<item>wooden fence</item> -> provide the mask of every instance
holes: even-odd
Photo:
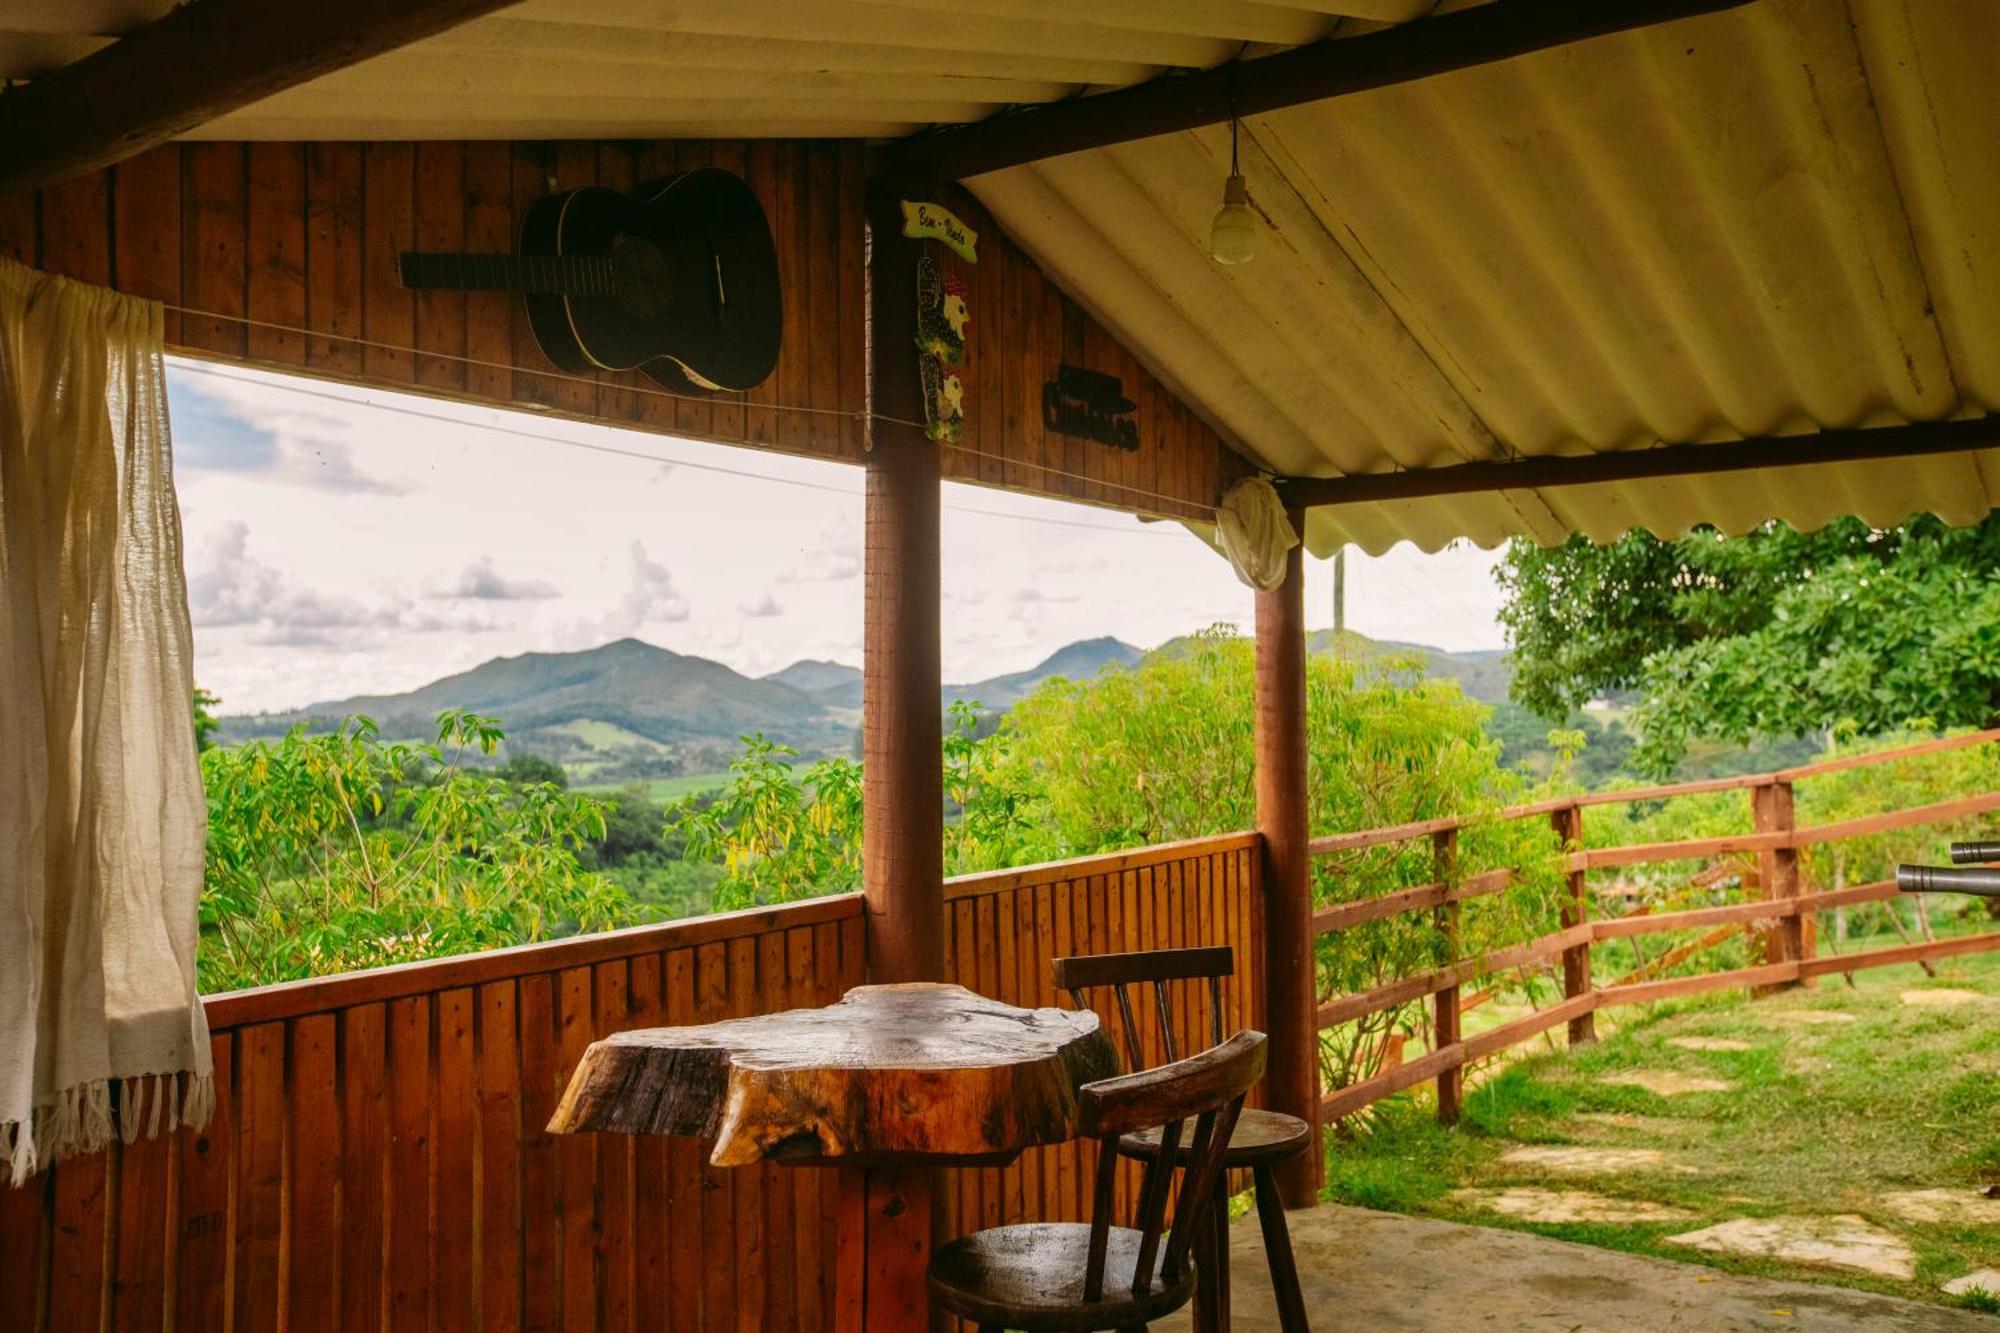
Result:
[[[1798,862],[1801,848],[2000,811],[2000,790],[1806,828],[1794,821],[1794,783],[1839,771],[2000,741],[2000,730],[1993,729],[1776,772],[1555,799],[1505,810],[1500,818],[1548,820],[1564,849],[1568,887],[1558,931],[1351,995],[1330,996],[1317,1009],[1321,1030],[1425,1000],[1431,1004],[1432,1042],[1423,1055],[1322,1095],[1322,1114],[1330,1122],[1420,1083],[1436,1081],[1438,1115],[1447,1122],[1459,1116],[1465,1067],[1563,1024],[1572,1043],[1591,1040],[1597,1010],[1739,987],[1773,988],[1838,973],[2000,949],[2000,931],[1911,943],[1846,955],[1819,957],[1814,927],[1819,911],[1897,898],[1896,884],[1889,879],[1830,891],[1806,892]],[[1459,878],[1451,872],[1462,820],[1448,818],[1316,839],[1309,846],[1315,857],[1430,839],[1437,879],[1408,889],[1319,909],[1313,920],[1316,934],[1337,931],[1407,913],[1431,912],[1450,936],[1462,903],[1507,889],[1515,873],[1505,868]],[[1754,853],[1761,899],[1683,911],[1593,920],[1587,877],[1592,870]],[[1739,789],[1749,793],[1752,831],[1741,835],[1592,849],[1583,848],[1583,813],[1589,807]],[[1722,928],[1667,957],[1678,963],[1746,928],[1764,931],[1763,962],[1724,971],[1597,985],[1591,973],[1593,943],[1702,927]],[[1562,963],[1563,999],[1522,1017],[1470,1036],[1464,1035],[1462,986],[1470,980],[1552,965]]]
[[[771,1166],[715,1171],[695,1141],[544,1134],[541,1129],[583,1048],[600,1033],[826,1003],[862,980],[862,901],[847,896],[228,994],[208,1000],[220,1098],[211,1126],[63,1163],[15,1190],[0,1186],[0,1331],[123,1330],[242,1333],[276,1330],[809,1330],[829,1327],[839,1250],[833,1173]],[[1255,1023],[1261,1001],[1260,844],[1253,833],[950,881],[947,967],[964,984],[1015,1003],[1054,1003],[1048,960],[1063,953],[1206,943],[1233,944],[1242,965],[1227,992],[1232,1022]],[[1089,1161],[1078,1144],[1030,1153],[1009,1168],[947,1173],[947,1203],[961,1226],[1086,1214]]]

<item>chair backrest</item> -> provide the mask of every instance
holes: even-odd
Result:
[[[1079,1134],[1098,1139],[1099,1147],[1084,1293],[1086,1302],[1102,1299],[1121,1135],[1158,1128],[1162,1135],[1161,1151],[1146,1160],[1139,1193],[1137,1227],[1142,1237],[1134,1271],[1133,1295],[1149,1291],[1157,1259],[1164,1279],[1174,1281],[1181,1275],[1206,1208],[1214,1206],[1224,1154],[1249,1088],[1263,1076],[1266,1060],[1266,1036],[1248,1028],[1209,1049],[1165,1065],[1083,1085],[1078,1091]],[[1188,1120],[1193,1119],[1179,1190],[1173,1191],[1175,1166]],[[1171,1193],[1174,1223],[1163,1260],[1159,1252]]]
[[[1137,1070],[1159,1062],[1143,1049],[1140,1025],[1136,1022],[1129,987],[1151,984],[1165,1062],[1178,1060],[1177,1011],[1172,994],[1176,983],[1206,982],[1209,1016],[1207,1042],[1218,1046],[1223,1043],[1224,1021],[1222,978],[1233,974],[1233,952],[1227,945],[1065,957],[1053,960],[1054,985],[1068,992],[1076,1005],[1091,1007],[1090,991],[1109,987],[1115,994],[1128,1067]]]

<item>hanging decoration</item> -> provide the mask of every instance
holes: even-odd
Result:
[[[1219,508],[1216,529],[1217,544],[1230,563],[1240,581],[1259,591],[1273,591],[1284,581],[1289,551],[1301,541],[1274,486],[1263,477],[1247,477],[1235,484],[1225,495]]]
[[[956,370],[964,359],[970,314],[965,285],[956,278],[944,278],[933,256],[927,253],[918,258],[917,346],[927,434],[934,442],[955,443],[960,439],[964,418],[964,386]]]

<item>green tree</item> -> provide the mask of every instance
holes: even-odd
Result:
[[[193,727],[197,752],[205,751],[215,746],[220,724],[213,712],[222,700],[208,691],[198,686],[193,690],[192,703]]]
[[[349,718],[333,733],[310,735],[298,727],[277,742],[210,748],[201,757],[210,817],[198,971],[204,990],[254,985],[495,947],[628,923],[639,914],[629,897],[608,879],[585,870],[576,853],[604,833],[604,804],[547,783],[518,784],[462,766],[468,753],[490,754],[503,736],[497,720],[454,709],[439,715],[436,744],[385,743],[369,718]]]
[[[730,765],[730,781],[720,794],[688,797],[665,808],[666,835],[684,838],[689,857],[719,862],[723,872],[714,889],[716,907],[726,909],[789,901],[857,888],[860,882],[861,826],[861,765],[842,757],[826,758],[800,769],[797,750],[759,735],[744,736],[745,751]]]
[[[1635,689],[1641,697],[1633,719],[1642,739],[1632,761],[1649,772],[1665,772],[1698,737],[1736,741],[1827,733],[1843,722],[1870,736],[1924,720],[1941,726],[1988,725],[2000,711],[2000,515],[1958,530],[1926,515],[1890,530],[1843,518],[1809,535],[1775,522],[1737,539],[1703,528],[1671,542],[1638,531],[1602,547],[1578,537],[1548,550],[1517,539],[1495,574],[1509,598],[1502,612],[1515,656],[1514,698],[1547,716],[1558,716],[1599,693]]]
[[[566,789],[568,785],[568,774],[561,764],[542,756],[529,753],[510,755],[495,771],[505,781],[518,785],[543,783]]]

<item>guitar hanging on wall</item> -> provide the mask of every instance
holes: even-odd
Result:
[[[402,253],[398,275],[404,287],[522,292],[534,338],[552,363],[567,373],[635,369],[670,390],[743,391],[762,383],[775,366],[782,339],[783,301],[775,249],[766,215],[756,196],[740,178],[725,170],[704,167],[632,194],[595,186],[548,196],[529,208],[516,255]]]

